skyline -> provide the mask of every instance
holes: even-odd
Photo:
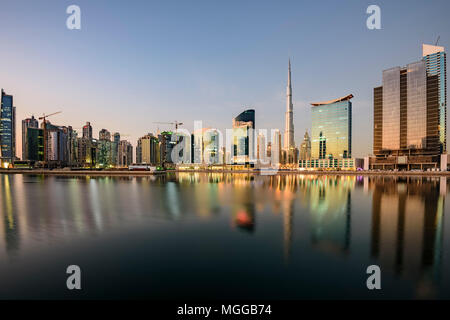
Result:
[[[202,120],[205,127],[230,128],[233,116],[248,108],[255,108],[257,128],[278,129],[284,133],[286,62],[291,57],[293,67],[292,71],[295,139],[298,148],[306,129],[311,130],[310,101],[331,99],[351,91],[355,94],[353,116],[354,156],[359,157],[372,153],[372,127],[367,131],[367,123],[373,123],[372,89],[381,83],[381,71],[397,65],[403,66],[421,56],[421,43],[433,43],[440,34],[440,45],[448,48],[449,22],[441,16],[449,4],[440,0],[435,7],[421,1],[408,2],[410,9],[405,15],[401,3],[378,2],[382,11],[382,30],[368,30],[365,26],[367,2],[351,2],[346,7],[325,1],[330,13],[319,9],[325,5],[285,3],[258,3],[257,10],[250,3],[204,4],[199,11],[183,3],[176,5],[175,15],[171,16],[174,4],[150,4],[137,1],[132,8],[109,1],[88,2],[76,1],[82,11],[82,31],[71,31],[65,28],[65,8],[71,3],[67,1],[48,1],[38,5],[7,1],[0,13],[0,34],[10,49],[0,52],[0,87],[14,96],[18,122],[30,116],[62,110],[62,114],[50,120],[53,124],[72,125],[81,134],[80,128],[88,121],[92,123],[95,137],[102,128],[123,134],[135,146],[138,138],[157,129],[153,121],[183,121],[186,129],[192,131],[194,120]],[[21,157],[21,140],[17,139],[17,155]],[[323,17],[322,26],[313,21],[314,17]],[[10,19],[18,14],[24,19]],[[37,8],[42,15],[33,16]],[[315,32],[309,32],[309,26],[315,27]],[[393,19],[401,13],[401,19]],[[289,15],[284,11],[289,6]],[[215,32],[222,37],[213,37]]]

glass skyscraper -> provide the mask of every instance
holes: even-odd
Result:
[[[1,93],[0,123],[0,158],[2,163],[12,163],[15,159],[16,155],[15,134],[15,108],[13,105],[13,95],[7,95],[2,88]]]
[[[249,109],[244,111],[236,117],[233,120],[232,147],[232,159],[233,163],[238,164],[249,164],[254,158],[253,153],[255,137],[254,138],[255,120],[255,109]]]
[[[446,138],[447,134],[446,130],[447,118],[447,96],[446,61],[446,55],[444,47],[423,44],[423,59],[426,63],[427,76],[438,76],[438,86],[439,94],[438,92],[439,102],[439,134],[440,152],[444,154],[447,150],[446,145]]]
[[[445,57],[444,48],[424,45],[423,59],[409,64],[405,67],[396,67],[383,71],[383,85],[374,89],[374,131],[373,150],[375,157],[371,163],[371,168],[392,169],[420,169],[437,168],[441,153],[446,150],[446,98]]]
[[[312,135],[311,158],[316,159],[344,159],[351,158],[352,152],[352,104],[350,100],[354,95],[350,95],[333,100],[315,103],[312,103]]]

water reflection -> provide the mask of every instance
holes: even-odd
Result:
[[[380,262],[383,267],[393,270],[397,274],[416,280],[418,284],[418,294],[427,296],[433,293],[433,285],[438,282],[442,266],[443,240],[443,234],[444,202],[447,184],[445,178],[438,180],[412,178],[398,179],[384,179],[380,178],[373,181],[372,222],[372,232],[371,255]]]
[[[447,192],[447,178],[399,177],[317,176],[296,175],[256,176],[248,174],[198,173],[179,173],[147,177],[54,177],[11,175],[0,175],[0,264],[7,259],[19,259],[36,250],[43,250],[54,243],[67,244],[68,251],[73,241],[89,236],[100,236],[127,227],[152,225],[157,221],[183,225],[193,221],[195,226],[201,224],[200,235],[206,237],[208,228],[220,224],[225,243],[232,237],[241,237],[238,241],[269,241],[275,245],[267,248],[261,259],[282,259],[285,266],[313,263],[304,257],[318,254],[333,258],[379,264],[383,270],[414,284],[415,295],[419,297],[439,297],[439,286],[443,275],[447,272],[444,249],[450,245],[443,235],[450,232],[444,223],[445,199]],[[355,265],[343,271],[351,274]],[[448,293],[450,288],[445,287],[444,292]],[[311,270],[317,266],[307,265]]]

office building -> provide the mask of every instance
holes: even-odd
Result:
[[[40,162],[44,161],[44,130],[39,128],[32,127],[28,127],[26,131],[26,151],[25,149],[26,157],[24,160],[36,161],[40,161]]]
[[[437,76],[438,88],[438,97],[439,119],[439,135],[440,153],[447,153],[447,100],[446,55],[445,48],[443,47],[423,44],[422,49],[423,60],[426,62],[427,76]]]
[[[271,158],[271,165],[276,166],[280,165],[282,158],[282,151],[281,132],[277,129],[272,131],[271,152],[270,150]]]
[[[438,168],[441,154],[446,150],[446,103],[445,54],[443,47],[424,46],[423,59],[409,64],[405,67],[396,67],[383,71],[382,86],[374,88],[374,133],[373,152],[375,156],[370,159],[370,169],[388,169],[401,170]]]
[[[352,170],[356,169],[356,161],[352,157],[352,104],[350,100],[354,97],[350,94],[333,100],[313,103],[311,103],[312,107],[311,154],[310,159],[301,159],[298,166],[302,169],[314,170],[316,169],[325,170]],[[308,137],[305,133],[305,145],[303,157],[308,157]]]
[[[90,123],[91,122],[86,122],[86,125],[82,127],[83,133],[83,138],[90,139],[94,138],[93,137],[93,134],[92,127]]]
[[[105,140],[110,141],[111,139],[111,135],[109,131],[105,129],[103,129],[99,131],[99,140]]]
[[[119,144],[118,151],[118,166],[121,167],[127,167],[133,163],[133,149],[132,144],[125,140],[121,140]]]
[[[307,160],[311,159],[311,140],[309,135],[307,131],[306,131],[304,135],[304,138],[302,144],[300,145],[300,149],[299,160]]]
[[[160,155],[159,156],[160,151],[158,138],[150,133],[142,137],[138,141],[136,151],[136,163],[141,164],[145,164],[158,165],[159,161]]]
[[[39,124],[37,119],[35,119],[33,115],[31,118],[29,118],[22,120],[22,160],[29,160],[28,154],[27,137],[27,132],[28,128],[39,128]]]
[[[248,109],[243,112],[233,119],[232,130],[232,160],[233,164],[250,164],[250,162],[254,160],[254,152],[255,130],[255,109]]]
[[[13,104],[13,96],[5,93],[3,89],[1,90],[0,121],[0,163],[2,167],[7,167],[15,161],[16,155],[16,136],[15,119],[16,109]]]

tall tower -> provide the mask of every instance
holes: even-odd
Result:
[[[288,72],[287,95],[287,101],[285,119],[285,126],[284,149],[288,150],[295,147],[294,136],[293,113],[292,93],[291,76],[291,64],[289,58]]]

